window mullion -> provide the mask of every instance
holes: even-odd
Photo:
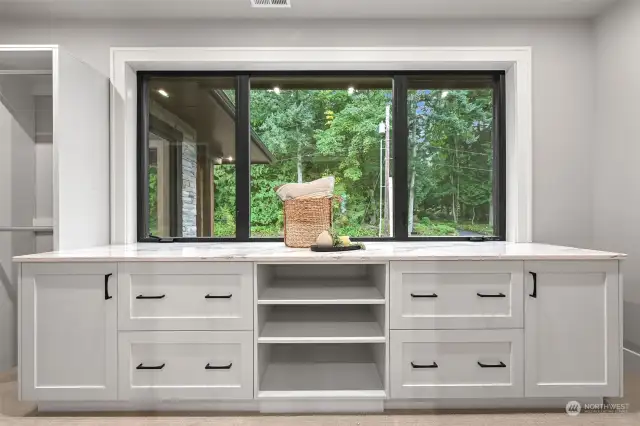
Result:
[[[250,160],[250,113],[249,109],[250,95],[250,84],[248,75],[239,75],[236,80],[236,135],[235,133],[236,171],[236,240],[241,241],[248,241],[250,236]]]
[[[393,121],[392,126],[393,132],[392,136],[393,174],[393,236],[395,240],[404,241],[408,240],[408,165],[408,133],[407,100],[408,81],[407,76],[401,75],[395,75],[393,81],[393,113],[392,117]]]

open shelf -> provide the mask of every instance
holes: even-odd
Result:
[[[363,280],[350,281],[344,280],[333,281],[329,283],[327,279],[310,279],[306,280],[294,279],[283,279],[273,283],[271,287],[266,287],[258,299],[258,304],[269,305],[300,304],[310,305],[315,304],[385,304],[385,298],[378,288],[369,284]]]
[[[384,344],[319,344],[317,345],[260,345],[259,355],[261,369],[257,395],[260,398],[385,398],[384,373]]]
[[[371,307],[364,305],[346,305],[324,306],[313,305],[307,306],[296,306],[285,305],[281,306],[260,306],[258,315],[265,320],[259,332],[258,343],[374,343],[385,342],[385,335],[382,324],[378,318],[384,318],[384,305],[376,305]]]
[[[263,380],[263,388],[259,391],[258,396],[264,398],[290,398],[294,397],[303,398],[339,397],[382,398],[386,395],[375,362],[363,363],[274,363],[268,365]]]
[[[320,264],[257,264],[257,281],[258,305],[265,305],[385,305],[387,275],[386,264],[338,264],[329,266]]]

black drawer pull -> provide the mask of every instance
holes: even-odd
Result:
[[[533,298],[537,298],[537,273],[533,272],[528,272],[532,275],[533,281],[533,291],[529,296]]]
[[[438,295],[434,293],[430,294],[417,294],[411,293],[411,297],[414,298],[437,298],[438,296]]]
[[[506,295],[502,293],[494,294],[489,294],[477,293],[478,296],[482,298],[505,298],[506,296]]]
[[[228,299],[232,298],[232,294],[224,295],[213,295],[207,294],[206,296],[205,294],[205,299]]]
[[[162,370],[165,366],[166,364],[164,363],[158,366],[145,366],[141,363],[135,368],[138,370]]]
[[[205,367],[205,370],[227,370],[231,369],[232,365],[232,363],[227,364],[229,365],[221,366],[213,366],[208,363],[207,364]]]
[[[163,295],[157,296],[148,296],[140,295],[136,296],[136,299],[161,299],[165,298],[166,295],[164,293]]]
[[[498,364],[484,364],[478,361],[478,365],[482,368],[505,368],[506,366],[507,365],[502,362],[501,362]]]
[[[108,286],[109,282],[109,279],[112,275],[112,273],[111,273],[104,275],[104,296],[105,300],[113,299],[111,298],[114,296],[109,295],[109,290]]]
[[[438,368],[438,366],[436,362],[431,363],[433,364],[428,365],[424,365],[416,364],[413,362],[411,362],[411,364],[412,368],[417,369],[431,369]]]

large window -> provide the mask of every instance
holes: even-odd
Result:
[[[379,133],[381,123],[390,118],[392,99],[392,79],[388,77],[377,78],[353,76],[343,78],[310,76],[306,77],[284,77],[272,76],[251,78],[250,107],[251,127],[273,156],[269,164],[251,164],[251,237],[281,237],[283,228],[282,203],[274,194],[273,187],[290,182],[307,182],[326,176],[334,176],[336,180],[335,193],[341,199],[334,210],[334,226],[339,234],[357,237],[386,237],[391,236],[387,213],[381,208],[385,203],[385,169],[384,159],[391,157],[387,145],[390,141],[385,132]],[[252,152],[259,148],[252,145]]]
[[[443,77],[424,78],[417,77],[408,79],[407,104],[408,136],[408,229],[410,237],[429,236],[498,236],[502,234],[499,224],[502,214],[500,207],[493,209],[501,188],[494,187],[494,172],[499,171],[500,149],[494,143],[498,135],[495,123],[494,108],[496,92],[492,77],[459,79]]]
[[[335,176],[334,226],[337,233],[363,239],[419,240],[424,239],[505,239],[504,95],[503,74],[499,72],[458,73],[454,72],[396,74],[377,72],[292,73],[139,72],[138,229],[139,241],[153,241],[162,238],[187,241],[282,240],[282,205],[273,188],[288,182],[306,182],[326,176]]]

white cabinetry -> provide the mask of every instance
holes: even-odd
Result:
[[[92,403],[110,401],[107,408],[166,401],[199,403],[230,399],[225,404],[244,404],[254,409],[309,407],[328,409],[338,400],[359,400],[377,407],[421,400],[479,399],[468,406],[509,398],[517,408],[524,402],[540,403],[538,398],[556,398],[561,401],[621,396],[621,283],[618,260],[501,260],[498,255],[494,260],[433,260],[348,263],[342,262],[238,262],[226,261],[46,262],[22,264],[19,292],[21,399],[64,405],[61,401]]]
[[[147,262],[145,263],[121,263],[119,270],[119,280],[121,288],[119,300],[119,327],[124,330],[253,330],[253,264],[246,262],[242,263],[226,262],[203,263],[167,262],[161,263]]]
[[[466,330],[418,331],[398,330],[391,333],[391,390],[393,398],[490,398],[523,397],[524,379],[523,335],[522,330]]]
[[[251,399],[253,395],[253,332],[211,332],[197,331],[195,332],[122,332],[119,337],[120,399],[141,399],[145,400],[164,399]]]
[[[525,314],[526,382],[525,395],[529,397],[563,397],[616,396],[620,395],[621,333],[619,318],[619,278],[617,261],[567,262],[541,261],[524,262],[527,275]]]
[[[523,320],[523,269],[522,262],[514,261],[446,261],[410,262],[391,262],[391,329],[473,329],[496,328],[522,328]]]
[[[255,386],[257,399],[388,399],[388,333],[386,301],[388,292],[386,263],[372,264],[351,264],[258,264],[256,268],[256,281],[257,293]]]
[[[618,260],[605,261],[467,261],[391,262],[391,398],[447,398],[519,396],[532,397],[611,397],[620,395],[621,357],[620,298]],[[473,365],[471,359],[502,352],[511,361],[502,368],[480,370]],[[432,367],[412,367],[411,362]],[[524,333],[524,351],[521,341]]]
[[[421,398],[489,398],[522,397],[524,392],[523,315],[523,261],[433,261],[417,262],[395,261],[391,263],[391,299],[390,304],[391,322],[390,375],[392,398],[412,399]]]
[[[87,401],[112,400],[117,398],[117,284],[116,263],[78,263],[72,264],[52,263],[48,264],[23,264],[20,292],[21,398],[25,400],[43,400],[47,401],[66,400]]]

